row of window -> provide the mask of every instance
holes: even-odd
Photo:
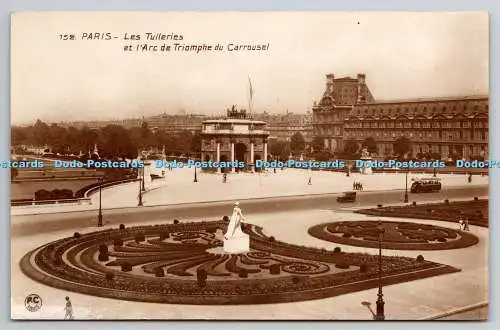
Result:
[[[369,109],[367,108],[361,108],[357,109],[356,113],[359,114],[369,115],[382,114],[388,114],[394,111],[397,114],[408,114],[416,112],[419,108],[423,114],[429,115],[438,113],[439,106],[426,106],[418,105],[416,106],[412,106],[392,109],[387,107],[383,108],[382,107]],[[482,109],[488,111],[489,107],[487,103],[481,102],[475,102],[473,103],[470,102],[457,105],[450,106],[440,106],[441,113],[454,112],[458,111],[462,112],[468,110],[479,111]]]
[[[346,128],[472,128],[470,127],[479,128],[488,128],[488,120],[482,121],[453,121],[440,122],[436,121],[422,122],[417,121],[413,122],[408,121],[390,122],[371,122],[345,123],[344,126]]]
[[[375,139],[383,137],[384,138],[395,138],[403,136],[409,137],[411,139],[422,139],[445,140],[475,140],[486,141],[488,138],[487,132],[483,130],[471,132],[469,131],[455,131],[447,132],[449,131],[422,132],[418,132],[418,133],[402,131],[390,132],[373,132],[365,131],[345,132],[344,134],[346,138],[355,138],[374,137]]]

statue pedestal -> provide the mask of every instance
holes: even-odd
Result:
[[[372,158],[361,158],[361,159],[364,163],[363,162],[363,167],[360,168],[360,173],[364,175],[370,175],[372,174],[372,170],[371,166],[366,163],[372,161]]]
[[[229,253],[245,253],[250,251],[250,243],[249,236],[245,234],[239,234],[241,235],[231,237],[230,239],[224,239],[224,243],[223,248],[224,252]]]

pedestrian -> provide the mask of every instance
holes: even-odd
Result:
[[[223,176],[223,183],[226,183],[227,181],[227,173],[224,173]]]
[[[72,305],[69,297],[67,295],[65,299],[66,301],[65,311],[65,315],[64,319],[73,319],[73,314]]]
[[[312,177],[310,176],[309,178],[308,185],[312,185]]]
[[[469,224],[469,220],[467,219],[465,219],[464,224],[464,230],[466,231],[470,231]]]

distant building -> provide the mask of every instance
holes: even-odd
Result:
[[[411,156],[415,157],[430,153],[439,154],[442,159],[465,159],[482,157],[487,159],[488,151],[488,96],[476,96],[385,101],[376,102],[366,84],[364,75],[359,74],[357,79],[347,78],[336,79],[330,73],[327,77],[327,86],[321,101],[313,106],[313,134],[323,139],[325,148],[333,152],[341,152],[346,140],[354,140],[360,145],[364,139],[371,137],[377,142],[378,156],[390,156],[394,154],[393,145],[396,139],[404,136],[411,140],[412,144]]]
[[[255,114],[253,118],[267,122],[270,135],[269,138],[285,141],[290,141],[291,137],[299,131],[307,142],[311,142],[313,137],[312,114],[310,111],[305,114],[300,114],[290,113],[277,115],[263,114]]]
[[[144,118],[144,121],[148,123],[148,127],[153,131],[158,130],[162,130],[168,133],[178,133],[184,131],[188,131],[192,133],[199,132],[201,131],[203,121],[208,119],[209,117],[202,115],[187,114],[179,115],[169,115],[163,114],[160,115],[149,117]]]

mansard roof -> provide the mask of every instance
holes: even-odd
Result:
[[[365,117],[369,116],[381,119],[382,117],[396,119],[436,119],[459,118],[488,118],[488,96],[469,96],[467,97],[421,99],[386,101],[380,101],[373,103],[357,104],[351,113],[349,117]]]

